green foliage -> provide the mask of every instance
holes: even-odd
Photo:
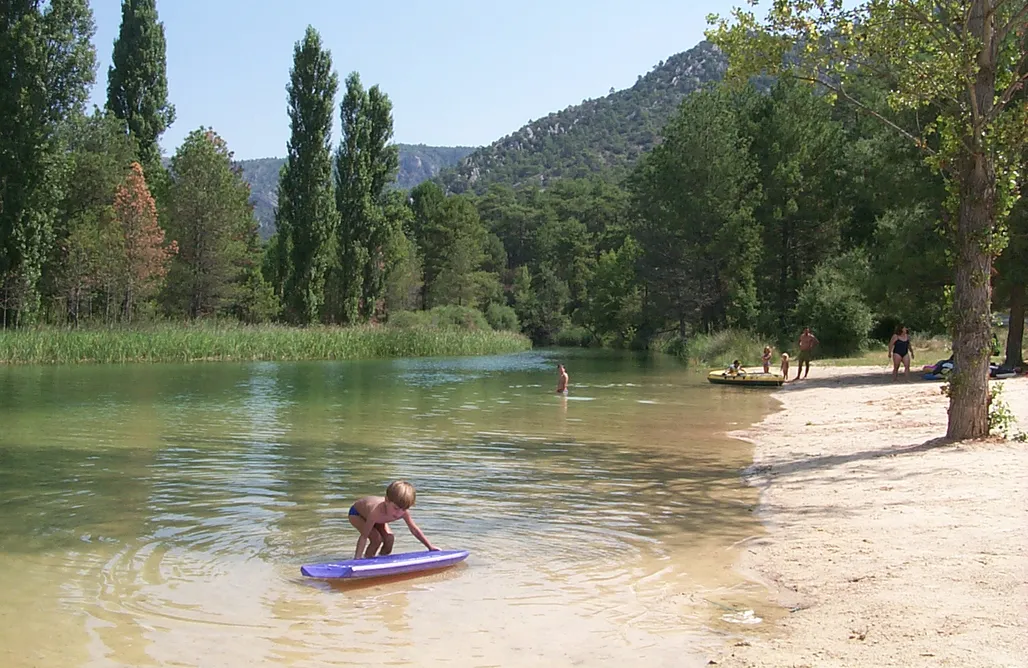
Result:
[[[35,319],[40,301],[40,278],[50,250],[66,167],[65,156],[59,141],[60,122],[81,112],[94,76],[95,53],[90,40],[95,29],[87,0],[52,0],[48,3],[34,2],[7,3],[2,10],[3,29],[0,33],[0,202],[0,304],[3,326],[31,323]]]
[[[988,412],[988,421],[990,433],[995,433],[1006,439],[1010,439],[1016,437],[1015,429],[1017,424],[1017,418],[1007,403],[1002,397],[1004,387],[1002,383],[997,382],[990,385]]]
[[[107,328],[97,329],[27,328],[19,330],[0,330],[0,364],[48,364],[275,360],[279,361],[365,359],[372,358],[498,354],[522,351],[530,347],[529,339],[512,332],[494,332],[486,327],[468,331],[457,328],[416,327],[412,328],[358,327],[345,328],[318,326],[299,328],[274,325],[250,326],[227,322],[197,321],[190,325],[137,325],[131,328]]]
[[[868,271],[866,260],[857,254],[849,254],[823,263],[816,268],[812,276],[800,291],[794,319],[798,327],[810,327],[815,333],[820,342],[819,348],[824,354],[842,356],[856,353],[864,346],[873,323],[873,315],[863,296],[862,285],[867,279]]]
[[[869,302],[875,304],[879,319],[905,324],[912,329],[927,333],[946,332],[947,308],[944,291],[952,280],[951,260],[938,228],[938,220],[923,206],[891,209],[877,220],[875,234],[871,246],[872,253],[870,279],[867,291]]]
[[[330,242],[338,218],[332,192],[332,166],[330,141],[334,100],[339,81],[332,69],[331,55],[323,46],[318,32],[309,25],[303,40],[295,44],[294,61],[287,87],[291,134],[287,147],[288,158],[280,176],[277,222],[281,239],[278,248],[286,253],[281,256],[278,274],[283,280],[283,299],[289,319],[299,324],[311,324],[319,320],[324,299],[325,277],[331,261]]]
[[[385,255],[393,230],[385,212],[385,188],[395,177],[398,159],[396,147],[388,144],[393,132],[392,107],[388,97],[375,86],[365,92],[357,72],[353,72],[346,78],[346,92],[340,107],[343,137],[336,154],[336,204],[340,219],[337,231],[334,291],[340,296],[338,311],[330,314],[332,319],[345,323],[366,322],[377,310],[385,285]]]
[[[442,198],[437,186],[424,183],[415,193],[415,226],[421,252],[424,259],[425,305],[429,307],[452,304],[472,307],[478,305],[484,288],[488,288],[487,281],[478,274],[485,259],[484,248],[486,233],[475,207],[466,197]]]
[[[245,285],[248,291],[246,308],[247,319],[266,317],[270,308],[262,276],[247,273],[247,268],[257,263],[259,250],[256,244],[256,226],[248,200],[249,192],[238,171],[232,164],[232,155],[224,141],[211,129],[201,128],[189,133],[171,161],[170,209],[168,235],[177,242],[178,252],[174,258],[165,289],[164,302],[169,314],[194,318],[208,317],[235,310]]]
[[[584,327],[576,327],[572,326],[560,331],[555,338],[555,342],[558,346],[567,347],[588,347],[594,344],[596,340],[594,336],[589,330]]]
[[[622,347],[631,345],[636,334],[636,329],[642,315],[642,292],[636,273],[636,268],[641,252],[637,243],[629,237],[618,250],[601,253],[587,287],[588,298],[582,313],[584,320],[591,324],[597,337],[606,343]]]
[[[520,331],[520,327],[516,312],[512,307],[493,302],[489,303],[484,313],[486,319],[492,329],[499,331]]]
[[[483,312],[473,308],[455,305],[437,306],[427,311],[401,311],[391,314],[387,323],[390,328],[415,328],[454,329],[466,331],[493,331]]]
[[[726,367],[736,359],[741,360],[744,366],[759,366],[764,346],[767,345],[764,339],[755,333],[746,330],[727,329],[711,334],[698,334],[687,339],[676,334],[657,338],[652,345],[653,349],[680,357],[690,363],[695,364]]]
[[[758,190],[755,168],[748,152],[748,141],[742,134],[728,97],[716,91],[703,91],[686,99],[679,114],[665,127],[664,142],[643,160],[632,181],[636,217],[631,232],[641,248],[639,274],[647,288],[651,309],[661,325],[669,321],[684,337],[691,327],[704,330],[714,327],[754,325],[756,309],[755,275],[759,254],[759,229],[752,215]]]
[[[159,138],[175,119],[175,108],[168,100],[168,88],[166,70],[166,45],[163,24],[159,22],[155,0],[122,0],[122,18],[118,37],[114,44],[112,63],[108,71],[107,106],[116,116],[124,121],[139,145],[139,160],[144,166],[148,179],[153,180],[152,172],[160,168],[160,153]]]
[[[751,88],[744,91],[734,103],[740,108],[746,133],[751,142],[750,150],[758,169],[762,195],[754,215],[761,222],[760,245],[763,250],[758,275],[758,289],[764,303],[760,320],[763,330],[780,331],[787,327],[787,315],[795,306],[799,290],[810,277],[819,261],[838,252],[842,243],[841,229],[851,215],[850,204],[844,197],[846,145],[843,126],[832,118],[832,106],[810,86],[786,78],[779,81],[767,96],[757,96]]]

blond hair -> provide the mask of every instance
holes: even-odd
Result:
[[[416,495],[416,491],[414,487],[411,483],[404,481],[395,481],[389,485],[386,491],[386,498],[397,506],[403,509],[410,509],[415,503]]]

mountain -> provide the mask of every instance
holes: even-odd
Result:
[[[470,154],[455,167],[441,172],[437,179],[449,192],[484,191],[494,182],[515,186],[532,182],[545,184],[548,179],[591,176],[601,173],[615,177],[627,171],[639,156],[657,143],[661,129],[686,96],[709,83],[720,81],[727,70],[727,59],[713,44],[703,41],[693,48],[663,61],[647,74],[640,76],[634,86],[597,99],[588,100],[529,123],[516,132]]]
[[[420,183],[438,175],[441,169],[455,165],[475,149],[471,147],[439,147],[422,145],[398,144],[399,152],[399,167],[396,185],[404,189],[412,188]],[[254,205],[255,215],[260,225],[260,234],[265,240],[274,233],[274,213],[277,202],[277,191],[279,174],[285,158],[263,158],[238,161],[237,165],[242,168],[244,179],[249,183],[251,190],[250,202]]]

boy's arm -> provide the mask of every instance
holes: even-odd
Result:
[[[420,541],[429,551],[438,551],[439,549],[432,544],[420,529],[414,522],[409,513],[405,513],[403,517],[412,535]]]

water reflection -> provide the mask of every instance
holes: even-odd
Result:
[[[572,371],[572,394],[552,394],[553,354],[539,352],[490,358],[329,363],[0,369],[0,562],[0,655],[5,666],[128,665],[321,665],[342,660],[360,665],[443,665],[455,657],[452,638],[460,636],[466,664],[523,665],[646,659],[676,665],[699,645],[713,618],[702,600],[746,589],[731,569],[731,544],[757,530],[748,510],[756,498],[738,480],[748,449],[719,435],[729,422],[746,423],[768,408],[766,395],[736,393],[730,403],[672,361],[656,357],[560,353]],[[303,580],[297,566],[351,553],[356,538],[344,515],[355,496],[378,492],[394,478],[409,478],[420,488],[415,518],[436,544],[473,550],[467,565],[431,575],[348,585]],[[400,525],[397,549],[420,548]]]

